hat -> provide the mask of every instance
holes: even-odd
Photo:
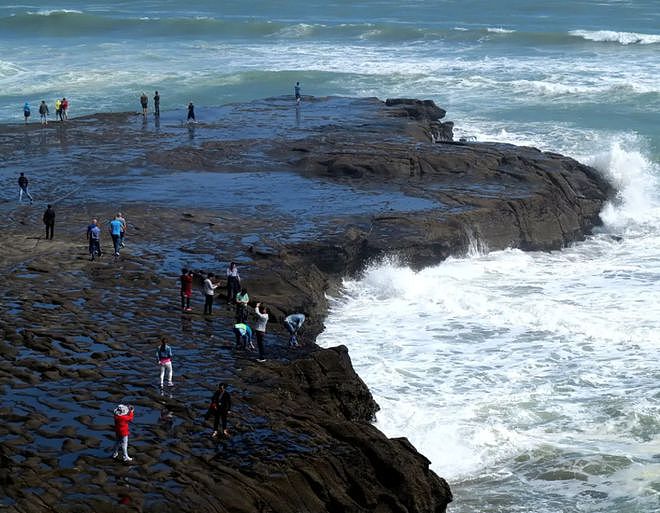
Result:
[[[120,416],[127,415],[129,412],[129,407],[123,404],[119,404],[114,410],[114,414]]]

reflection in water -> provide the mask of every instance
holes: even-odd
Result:
[[[295,109],[296,125],[295,123],[296,128],[299,128],[300,127],[301,117],[301,113],[300,104],[297,104]]]
[[[161,411],[159,421],[169,432],[173,429],[174,421],[174,417],[173,412],[169,411],[165,406]]]
[[[192,321],[189,315],[181,315],[181,331],[185,334],[192,333]]]

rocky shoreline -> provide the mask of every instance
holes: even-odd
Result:
[[[418,269],[479,244],[490,247],[552,250],[580,239],[599,223],[598,213],[614,191],[593,169],[559,155],[503,144],[453,142],[451,123],[440,122],[445,113],[429,101],[336,98],[308,99],[299,110],[282,97],[205,111],[198,126],[182,126],[175,115],[164,114],[159,123],[130,114],[94,115],[46,129],[10,125],[0,128],[3,173],[9,182],[22,170],[30,177],[35,206],[19,206],[8,188],[2,197],[4,244],[0,250],[6,279],[0,323],[0,385],[2,392],[0,443],[2,507],[8,511],[108,511],[283,512],[317,511],[442,512],[452,498],[448,484],[429,469],[429,461],[404,439],[388,439],[370,423],[378,408],[362,380],[354,373],[346,348],[320,349],[313,344],[327,310],[327,294],[337,292],[343,277],[386,255],[394,255]],[[181,265],[221,273],[230,259],[238,262],[252,298],[270,304],[276,319],[269,324],[268,363],[232,350],[231,311],[220,306],[211,321],[202,318],[198,294],[195,315],[179,315],[176,279]],[[119,261],[88,262],[83,231],[91,216],[106,219],[121,209],[129,221],[128,246]],[[230,419],[231,438],[213,441],[201,418],[217,381],[229,381],[236,406]],[[111,406],[119,402],[136,404],[136,419],[130,444],[135,461],[128,466],[112,461]],[[172,339],[176,387],[163,393],[156,387],[155,344],[159,334]],[[297,310],[308,314],[304,350],[288,350],[280,326],[281,317]],[[46,202],[54,203],[57,215],[54,241],[44,241],[40,219]]]

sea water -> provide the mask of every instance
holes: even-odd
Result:
[[[253,0],[239,2],[152,0],[116,1],[47,0],[36,4],[0,4],[0,122],[22,122],[22,103],[29,101],[35,114],[39,101],[68,97],[72,116],[102,111],[138,111],[140,92],[161,91],[161,110],[184,114],[186,103],[193,100],[202,121],[205,107],[271,96],[292,95],[294,82],[301,81],[303,95],[330,95],[431,98],[447,110],[458,135],[530,145],[572,156],[599,169],[616,187],[619,195],[602,211],[603,228],[585,241],[552,253],[524,253],[514,248],[492,252],[479,240],[469,252],[418,272],[392,257],[372,264],[360,276],[346,280],[343,293],[333,300],[322,345],[347,344],[357,369],[381,405],[376,424],[389,436],[407,436],[453,486],[455,512],[660,512],[660,305],[660,5],[657,0],[544,0],[396,0],[276,2]]]

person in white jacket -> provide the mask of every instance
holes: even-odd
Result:
[[[218,286],[218,284],[213,282],[214,274],[212,273],[208,273],[207,277],[204,281],[204,292],[205,296],[204,315],[211,315],[214,298],[215,290]]]
[[[257,318],[254,330],[255,331],[258,347],[258,362],[265,362],[264,339],[267,323],[269,319],[268,311],[269,311],[267,307],[261,303],[257,303],[255,307],[255,314]]]

